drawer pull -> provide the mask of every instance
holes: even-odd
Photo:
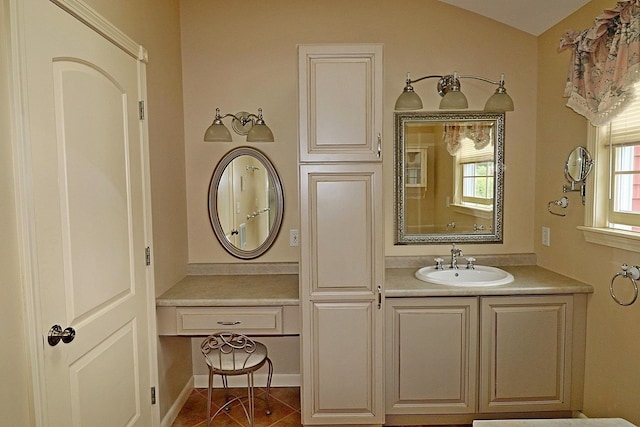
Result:
[[[241,324],[241,321],[218,321],[217,324],[225,326],[232,326],[236,325]]]

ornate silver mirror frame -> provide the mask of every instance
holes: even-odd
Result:
[[[394,119],[395,235],[395,245],[454,243],[502,243],[503,233],[505,113],[476,112],[395,112]],[[485,198],[481,201],[463,197],[462,181],[469,175],[462,176],[463,161],[460,152],[466,152],[466,158],[474,158],[474,148],[483,147],[484,160],[471,160],[467,162],[484,163]],[[414,218],[418,215],[428,217],[424,223]],[[460,149],[469,143],[470,139],[472,148]],[[458,129],[453,138],[450,129]]]
[[[209,217],[215,236],[224,248],[233,256],[243,259],[251,259],[261,256],[270,248],[279,233],[283,218],[284,200],[282,185],[276,169],[271,162],[262,152],[250,147],[241,147],[229,151],[216,166],[210,183],[208,199]]]

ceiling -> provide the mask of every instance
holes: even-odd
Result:
[[[591,0],[438,0],[490,18],[521,30],[536,36],[541,34],[548,29],[589,2]]]

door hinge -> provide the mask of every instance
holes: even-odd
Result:
[[[151,254],[150,247],[146,247],[145,250],[145,261],[147,266],[150,266],[151,264]]]
[[[139,101],[139,118],[140,120],[144,120],[145,118],[145,104],[143,100]]]
[[[151,404],[154,405],[156,404],[156,387],[151,387]]]

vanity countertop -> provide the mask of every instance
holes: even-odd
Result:
[[[192,306],[252,306],[299,305],[299,283],[297,274],[251,274],[247,275],[189,275],[158,297],[155,304],[159,307]],[[415,279],[415,268],[386,268],[385,273],[385,297],[471,296],[496,295],[530,295],[584,293],[593,293],[592,286],[537,266],[500,266],[514,276],[514,282],[504,285],[476,288],[435,285]]]
[[[254,306],[277,305],[299,305],[299,286],[297,274],[254,274],[250,275],[193,275],[187,276],[156,299],[156,306]]]
[[[593,293],[592,286],[537,266],[501,266],[500,268],[514,275],[514,281],[504,285],[481,287],[468,287],[446,286],[433,284],[419,280],[414,276],[416,268],[405,268],[385,269],[385,297],[458,296],[520,295],[564,294],[577,293]]]

